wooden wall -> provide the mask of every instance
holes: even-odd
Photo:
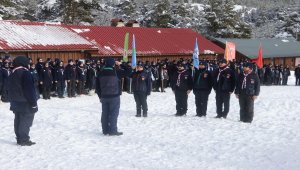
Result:
[[[166,59],[166,57],[169,61],[173,61],[173,60],[177,61],[181,58],[186,59],[192,59],[192,55],[188,56],[179,55],[175,56],[176,55],[172,55],[168,56],[137,56],[137,61],[144,61],[157,62],[157,60],[161,60],[161,61]],[[200,55],[200,60],[214,60],[219,59],[217,58],[221,56],[213,55]],[[124,57],[118,56],[94,56],[90,58],[92,59],[96,59],[105,58],[111,57],[115,59],[121,59]],[[130,57],[129,55],[128,60],[131,61],[131,56]]]
[[[295,61],[296,57],[286,57],[282,58],[283,57],[279,58],[267,58],[263,59],[263,64],[270,65],[268,64],[276,65],[280,65],[287,66],[287,64],[290,68],[291,69],[293,70],[295,67],[295,63],[296,65]]]
[[[86,53],[83,53],[79,51],[61,51],[57,52],[53,51],[48,52],[46,51],[42,51],[40,52],[15,52],[5,53],[1,53],[0,56],[9,56],[12,58],[16,57],[17,56],[26,56],[31,58],[34,63],[36,63],[38,58],[42,58],[44,62],[45,61],[49,58],[53,59],[58,58],[65,62],[66,64],[69,59],[79,60],[77,59],[83,59],[86,57]]]
[[[38,61],[37,60],[38,58],[42,58],[44,62],[45,61],[49,58],[53,59],[58,58],[66,63],[70,59],[76,60],[80,59],[84,59],[85,57],[84,53],[78,52],[29,52],[28,55],[28,57],[32,58],[32,59],[34,63]]]

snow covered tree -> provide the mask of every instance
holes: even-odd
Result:
[[[130,19],[134,19],[138,15],[137,6],[136,2],[133,0],[126,0],[117,5],[116,6],[115,16],[118,18],[121,18],[126,20]]]
[[[251,36],[251,30],[249,25],[245,23],[242,19],[234,9],[234,5],[233,0],[209,0],[209,3],[210,7],[206,13],[206,19],[207,19],[209,23],[208,28],[208,34],[215,37],[230,38],[250,38]]]
[[[167,28],[175,26],[173,25],[173,21],[174,22],[171,15],[172,15],[171,9],[170,8],[170,4],[169,0],[161,0],[163,1],[159,1],[156,5],[155,3],[154,9],[148,12],[143,21],[146,27],[158,27]]]

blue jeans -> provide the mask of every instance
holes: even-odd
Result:
[[[108,134],[117,132],[117,121],[119,113],[120,105],[120,96],[116,97],[110,98],[103,98],[101,99],[102,105],[102,112],[101,121],[103,134]]]

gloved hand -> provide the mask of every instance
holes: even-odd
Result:
[[[32,113],[36,113],[38,110],[38,106],[33,106],[29,108],[31,109],[30,110]]]

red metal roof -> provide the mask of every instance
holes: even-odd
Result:
[[[198,42],[200,54],[212,52],[215,53],[224,53],[224,50],[199,34],[190,29],[178,28],[154,28],[132,27],[119,27],[97,26],[83,26],[59,24],[21,21],[0,21],[0,50],[6,50],[10,51],[17,50],[21,51],[56,50],[98,50],[100,55],[105,56],[112,55],[121,56],[123,53],[124,41],[124,37],[127,32],[130,32],[129,47],[129,54],[131,54],[131,50],[132,34],[135,34],[136,42],[137,55],[143,56],[164,55],[162,56],[173,55],[192,55],[196,37],[198,38]]]
[[[41,23],[25,21],[0,21],[0,50],[9,51],[34,51],[45,50],[49,51],[66,50],[97,50],[97,46],[82,37],[75,32],[59,24]]]
[[[212,52],[220,54],[220,53],[224,53],[224,49],[221,48],[199,34],[195,32],[190,29],[178,28],[154,28],[132,27],[116,27],[94,26],[86,26],[64,25],[90,41],[96,43],[99,49],[99,55],[123,55],[124,39],[126,32],[130,32],[129,48],[129,52],[131,55],[131,50],[132,34],[135,34],[136,40],[136,45],[137,55],[143,56],[164,55],[191,55],[193,52],[196,37],[198,38],[199,50],[201,54]]]

